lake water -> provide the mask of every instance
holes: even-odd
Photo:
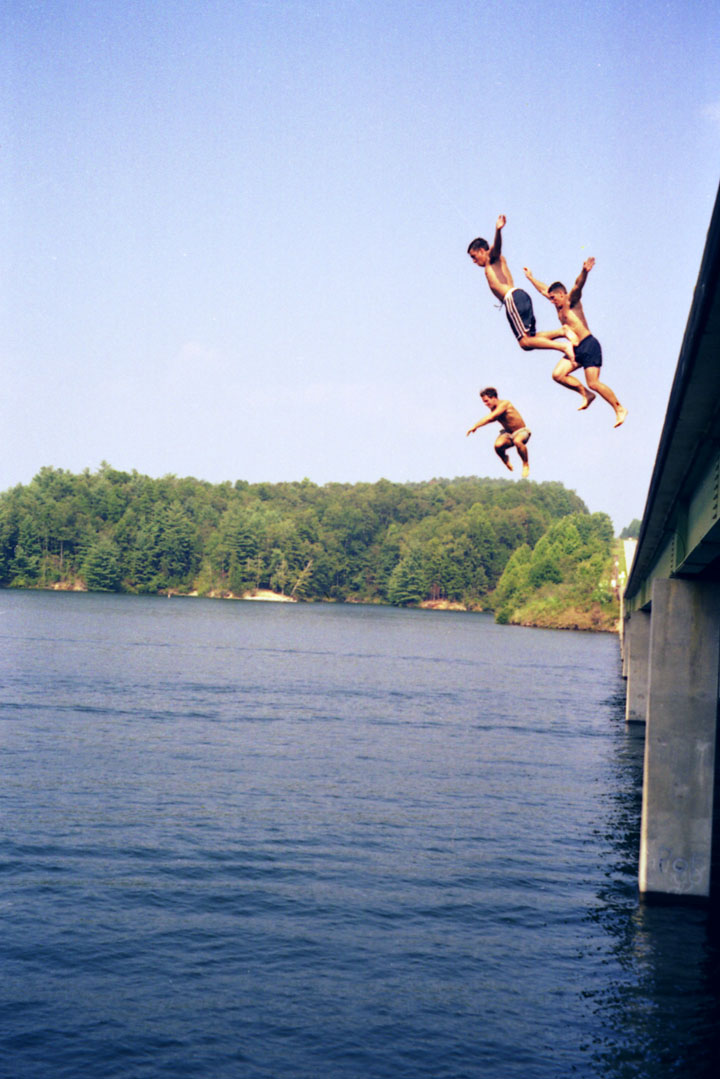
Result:
[[[643,729],[627,727],[616,637],[496,626],[488,616],[352,606],[294,605],[8,591],[0,593],[0,810],[0,1074],[12,1079],[193,1077],[197,1079],[550,1079],[579,1076],[615,1079],[711,1076],[719,1054],[720,952],[715,924],[704,911],[640,905],[636,887]]]

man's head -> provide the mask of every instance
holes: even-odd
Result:
[[[496,388],[492,387],[487,387],[479,392],[481,399],[486,406],[492,409],[497,404],[498,398],[498,394]]]
[[[487,241],[482,238],[477,238],[472,241],[468,247],[467,252],[475,264],[483,267],[487,265],[489,261],[489,246]]]
[[[565,302],[567,298],[567,292],[564,285],[559,281],[554,281],[548,288],[548,296],[552,303],[557,307],[562,306]]]

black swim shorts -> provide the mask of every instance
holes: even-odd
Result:
[[[506,294],[503,300],[508,321],[517,340],[526,335],[534,335],[536,331],[536,321],[530,296],[522,288],[514,288]]]
[[[602,366],[602,350],[600,344],[593,335],[589,335],[574,347],[574,356],[578,364],[584,368]]]

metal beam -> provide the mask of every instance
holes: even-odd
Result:
[[[705,249],[670,397],[646,504],[636,554],[625,590],[625,607],[628,612],[646,607],[651,601],[652,581],[659,577],[698,576],[720,555],[720,533],[718,526],[720,502],[720,190],[714,208]]]

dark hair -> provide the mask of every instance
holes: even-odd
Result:
[[[567,292],[565,286],[559,281],[554,281],[548,288],[548,292],[559,291]]]
[[[481,238],[476,238],[470,243],[468,247],[467,252],[469,254],[474,251],[481,250],[489,250],[489,244],[485,239]]]
[[[487,387],[480,391],[480,396],[483,397],[485,396],[497,398],[498,394],[497,390],[493,387]]]

